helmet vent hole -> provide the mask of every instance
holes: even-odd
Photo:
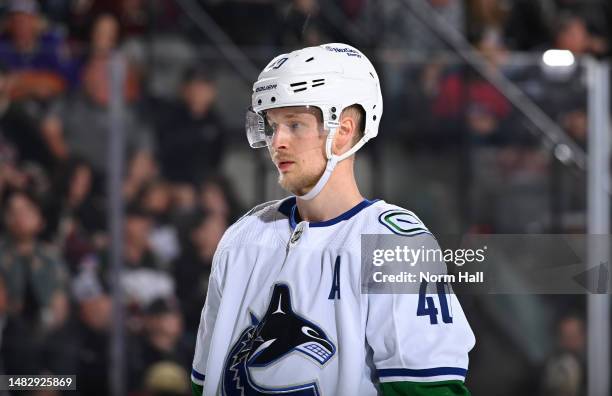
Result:
[[[316,80],[312,80],[312,87],[317,87],[325,84],[325,79],[314,79]]]
[[[262,101],[260,98],[258,101],[258,105],[261,105]]]
[[[271,101],[273,104],[276,100],[276,98],[274,97],[273,98],[272,96]]]
[[[375,120],[376,122],[377,117],[375,114],[373,117],[374,122]]]
[[[305,62],[309,62],[315,59],[313,58],[315,57],[310,57],[310,58],[305,61]]]
[[[293,92],[295,93],[303,91],[307,89],[307,85],[306,87],[307,82],[306,81],[302,81],[300,82],[292,83],[291,82],[290,87],[300,87],[294,90]],[[304,87],[301,87],[302,86]]]

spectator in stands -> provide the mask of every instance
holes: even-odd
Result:
[[[46,134],[42,127],[44,107],[34,100],[24,98],[16,100],[11,97],[11,91],[16,79],[15,75],[11,75],[7,67],[0,63],[0,138],[7,151],[3,150],[3,160],[10,162],[15,166],[19,166],[25,163],[33,163],[50,171],[66,154],[65,148],[61,146],[55,146],[52,137]]]
[[[93,261],[85,262],[79,273],[72,281],[72,294],[76,303],[75,318],[65,330],[56,335],[59,344],[48,348],[54,363],[55,373],[68,374],[76,374],[78,379],[77,394],[84,396],[105,396],[109,394],[110,354],[110,338],[113,325],[111,291],[111,287],[99,277]],[[138,360],[139,340],[134,334],[128,332],[125,336],[125,355],[128,391],[138,387],[142,369]]]
[[[144,396],[191,396],[189,380],[189,375],[187,371],[176,363],[169,361],[162,361],[153,365],[146,370],[144,384],[145,391]]]
[[[150,244],[149,239],[152,223],[151,214],[136,206],[128,209],[125,221],[125,244],[124,255],[125,265],[129,268],[145,267],[152,268],[157,268],[158,264],[157,259],[150,250]]]
[[[147,307],[145,321],[145,329],[141,352],[142,363],[145,368],[161,361],[172,361],[179,364],[186,369],[190,368],[193,346],[184,335],[183,328],[183,321],[177,301],[172,297],[156,299]]]
[[[237,200],[230,183],[227,179],[222,176],[216,175],[210,175],[201,185],[199,192],[199,197],[200,207],[206,211],[219,216],[224,219],[229,223],[234,222],[242,213]]]
[[[586,349],[586,337],[584,320],[576,315],[568,315],[560,320],[558,324],[558,343],[560,350],[570,353],[581,359],[585,359]]]
[[[91,267],[83,269],[72,281],[72,294],[76,303],[75,319],[71,324],[68,335],[69,340],[63,340],[61,350],[56,351],[55,354],[61,362],[61,372],[76,374],[78,383],[77,388],[79,395],[105,396],[109,394],[110,340],[110,335],[112,328],[112,303],[108,287],[103,284]],[[133,353],[131,337],[126,343],[126,354],[128,362],[133,361],[129,358]],[[128,363],[128,368],[133,367]]]
[[[586,146],[586,103],[587,93],[583,78],[585,70],[576,64],[565,67],[551,67],[542,63],[525,69],[519,84],[525,91],[541,108],[573,137],[579,145]],[[556,23],[554,37],[548,47],[540,47],[547,50],[549,47],[571,51],[577,56],[587,55],[593,52],[591,43],[593,38],[587,29],[584,19],[576,15],[564,13],[560,15]]]
[[[117,48],[120,36],[120,28],[119,23],[114,15],[108,13],[101,14],[94,20],[91,33],[89,53],[91,58],[101,57],[106,58],[111,55],[112,51]]]
[[[157,179],[146,184],[140,193],[137,201],[138,205],[151,214],[153,224],[150,236],[150,244],[153,251],[160,259],[165,268],[180,254],[180,249],[177,232],[172,217],[172,195],[171,186],[165,181],[161,179]]]
[[[585,21],[577,15],[567,14],[560,16],[555,27],[555,33],[553,47],[559,49],[569,50],[576,55],[581,55],[587,53],[589,50],[589,42],[590,38]]]
[[[380,3],[380,13],[382,21],[381,36],[375,40],[380,43],[380,48],[386,50],[380,76],[384,79],[385,91],[385,96],[391,99],[386,107],[387,114],[398,114],[391,118],[383,118],[383,123],[389,123],[390,127],[385,129],[392,133],[397,130],[408,131],[412,134],[421,134],[423,129],[421,119],[431,113],[423,99],[418,82],[414,81],[416,75],[420,74],[424,64],[433,60],[437,57],[445,56],[450,50],[447,44],[414,14],[407,5],[401,2],[389,1]],[[415,3],[416,6],[431,6],[445,23],[462,34],[465,32],[465,5],[463,0],[430,0],[432,1]],[[403,54],[408,54],[407,61],[402,60]],[[414,128],[415,121],[419,123],[419,127]],[[433,71],[435,67],[428,70]]]
[[[77,68],[81,84],[79,91],[73,94],[67,101],[56,106],[47,115],[43,123],[43,132],[48,138],[52,147],[63,147],[65,153],[83,158],[91,164],[96,176],[105,174],[108,136],[110,124],[108,114],[110,99],[110,63],[113,52],[119,46],[120,30],[116,17],[108,13],[102,13],[93,20],[89,45]],[[125,122],[128,152],[136,156],[145,155],[145,151],[151,152],[153,140],[148,129],[144,124],[132,106],[140,96],[139,76],[129,62],[119,53],[118,58],[126,69],[126,78],[122,86],[124,99],[127,103]],[[83,125],[94,126],[91,128],[83,128]]]
[[[78,389],[82,395],[108,395],[109,354],[111,322],[111,299],[93,277],[88,278],[88,274],[84,273],[74,281],[74,292],[77,303],[78,321],[74,342],[77,348],[76,374],[79,381]]]
[[[574,106],[566,111],[560,113],[560,122],[565,131],[573,138],[576,143],[584,149],[586,149],[587,140],[588,124],[586,109],[586,105],[583,103],[573,103]],[[582,100],[577,102],[583,102]]]
[[[172,191],[175,215],[180,216],[185,215],[189,215],[192,211],[196,209],[197,205],[197,193],[195,189],[192,185],[188,184],[174,184]]]
[[[110,131],[110,119],[108,115],[110,100],[110,73],[107,59],[92,59],[85,67],[83,74],[83,85],[81,90],[74,95],[65,103],[56,107],[47,117],[46,125],[54,131],[48,134],[53,136],[58,145],[67,147],[69,155],[78,156],[90,163],[96,175],[102,175],[106,174],[109,135]],[[129,157],[144,156],[153,151],[153,142],[148,129],[135,111],[129,104],[124,109],[124,128],[126,140],[126,149]],[[125,97],[129,99],[126,86]]]
[[[496,0],[468,0],[469,15],[468,18],[469,22],[467,25],[469,28],[468,35],[480,34],[482,32],[492,33],[501,36],[504,34],[505,30],[506,21],[509,15],[511,6]]]
[[[26,97],[34,97],[38,99],[47,99],[64,92],[68,85],[74,82],[72,65],[68,50],[63,40],[57,33],[50,31],[44,32],[38,4],[35,0],[11,0],[8,9],[9,13],[7,21],[8,33],[0,39],[0,60],[15,71],[15,84],[13,88],[13,96],[17,98]]]
[[[185,225],[181,237],[183,244],[181,256],[173,263],[174,278],[176,285],[184,285],[189,283],[192,287],[177,287],[177,296],[180,300],[182,312],[185,319],[186,329],[193,331],[197,329],[200,317],[202,303],[206,296],[207,286],[212,264],[212,259],[218,243],[227,227],[227,220],[218,215],[203,211],[198,211],[190,216],[189,223]]]
[[[95,194],[99,193],[95,185],[96,183],[91,166],[84,160],[77,158],[72,158],[66,167],[61,180],[59,180],[62,184],[57,186],[57,195],[65,199],[63,210],[68,216],[75,217],[84,225],[87,230],[94,231],[101,229],[103,226],[100,222],[100,217],[101,206],[94,207],[97,203],[91,202],[95,198]]]
[[[508,119],[511,112],[511,106],[507,99],[491,84],[477,72],[468,68],[449,74],[440,84],[436,98],[433,103],[432,113],[442,120],[451,122],[451,128],[456,129],[457,121],[465,121],[465,127],[470,135],[475,141],[490,144],[500,143],[504,137],[503,122]],[[498,71],[505,58],[506,51],[497,34],[493,33],[486,33],[477,41],[477,48],[487,61],[487,66],[494,72]]]
[[[119,47],[122,38],[121,33],[121,28],[117,19],[112,13],[101,13],[94,18],[91,27],[89,42],[86,48],[77,68],[79,77],[83,77],[84,70],[89,63],[96,61],[108,64],[113,54],[119,56],[124,63],[126,68],[126,76],[124,86],[125,99],[129,102],[137,100],[140,94],[140,77],[131,63],[124,57],[122,52],[114,53]]]
[[[63,254],[72,273],[78,269],[78,264],[85,256],[105,247],[105,200],[101,195],[91,167],[86,161],[78,158],[71,158],[58,174],[53,186],[52,203],[52,209],[47,216],[48,222],[53,227],[57,246],[62,249]]]
[[[0,197],[4,190],[11,189],[25,189],[27,181],[26,177],[17,166],[17,151],[13,143],[3,136],[0,128]]]
[[[159,165],[151,153],[145,152],[140,155],[134,156],[130,161],[128,165],[127,174],[124,180],[123,187],[123,191],[124,199],[129,203],[133,203],[137,202],[139,193],[145,189],[145,187],[159,178]]]
[[[194,185],[200,182],[206,175],[217,172],[225,151],[225,134],[220,118],[214,108],[217,92],[210,70],[200,66],[194,66],[187,70],[184,76],[180,94],[180,103],[175,106],[167,106],[157,124],[158,152],[163,176],[173,183]]]
[[[148,7],[148,2],[144,0],[108,0],[101,2],[107,4],[103,7],[108,11],[112,12],[119,17],[119,20],[122,27],[128,35],[142,36],[146,33],[150,22],[151,11]]]
[[[174,291],[174,284],[170,275],[161,269],[162,265],[159,258],[151,248],[150,241],[151,229],[153,224],[151,215],[136,205],[131,205],[127,210],[124,226],[123,266],[120,275],[120,282],[125,294],[126,304],[130,310],[129,321],[128,325],[132,331],[137,332],[141,330],[142,314],[150,302],[157,298],[172,295]],[[81,270],[92,267],[102,283],[107,288],[111,283],[112,269],[110,265],[108,248],[95,255],[87,257],[81,262]]]
[[[67,274],[63,264],[56,253],[49,247],[41,243],[38,237],[44,225],[40,207],[33,197],[24,192],[16,191],[7,193],[3,210],[6,233],[0,245],[0,277],[6,289],[8,321],[3,336],[2,354],[6,370],[10,372],[37,373],[41,368],[41,349],[48,331],[62,326],[68,318],[69,309],[66,291]]]
[[[557,19],[554,28],[554,36],[552,46],[557,49],[563,49],[568,50],[577,55],[591,54],[594,55],[603,55],[607,53],[608,49],[608,44],[605,39],[590,32],[588,28],[586,20],[582,17],[578,15],[569,13],[562,13]]]
[[[66,318],[66,302],[65,285],[67,274],[63,264],[56,253],[48,246],[42,244],[37,238],[44,226],[44,220],[42,216],[41,209],[35,198],[22,191],[8,192],[4,202],[4,220],[7,232],[0,246],[0,275],[4,278],[8,293],[9,301],[9,313],[17,315],[23,314],[30,317],[33,323],[54,327],[62,323]],[[31,297],[33,301],[26,301]]]
[[[579,396],[585,394],[586,386],[586,340],[585,327],[583,319],[574,315],[569,315],[564,317],[558,322],[557,329],[557,349],[551,358],[546,363],[541,385],[542,386],[541,393],[542,396]]]

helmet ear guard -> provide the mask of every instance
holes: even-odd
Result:
[[[353,104],[342,107],[332,108],[332,114],[337,117],[330,123],[332,127],[328,129],[328,136],[326,142],[326,155],[328,160],[333,156],[337,158],[337,163],[355,154],[371,137],[366,135],[365,130],[365,119],[360,122],[363,126],[364,129],[362,138],[358,141],[346,152],[340,155],[333,154],[333,141],[340,125],[341,114],[347,109],[353,105]],[[361,127],[361,125],[357,125],[357,129]],[[338,108],[342,109],[339,111],[335,110]],[[365,118],[365,110],[363,116]]]

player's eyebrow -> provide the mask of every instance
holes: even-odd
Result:
[[[304,115],[309,114],[310,113],[289,113],[284,115],[285,118],[297,118]]]
[[[310,114],[308,113],[289,113],[279,116],[279,119],[291,120],[300,119],[305,115]],[[269,115],[266,116],[269,122],[274,121],[272,120],[271,120]]]

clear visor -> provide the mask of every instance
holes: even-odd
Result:
[[[315,134],[321,135],[325,133],[323,126],[321,110],[317,107],[313,106],[295,106],[282,108],[282,114],[275,116],[270,115],[272,122],[264,111],[257,113],[251,107],[247,110],[246,115],[245,125],[247,137],[249,144],[252,148],[258,148],[269,147],[275,134],[280,130],[285,131],[298,138],[303,138]]]
[[[274,134],[273,130],[266,120],[265,116],[261,113],[256,113],[250,106],[246,113],[245,125],[247,137],[249,144],[252,148],[262,148],[270,145]]]

